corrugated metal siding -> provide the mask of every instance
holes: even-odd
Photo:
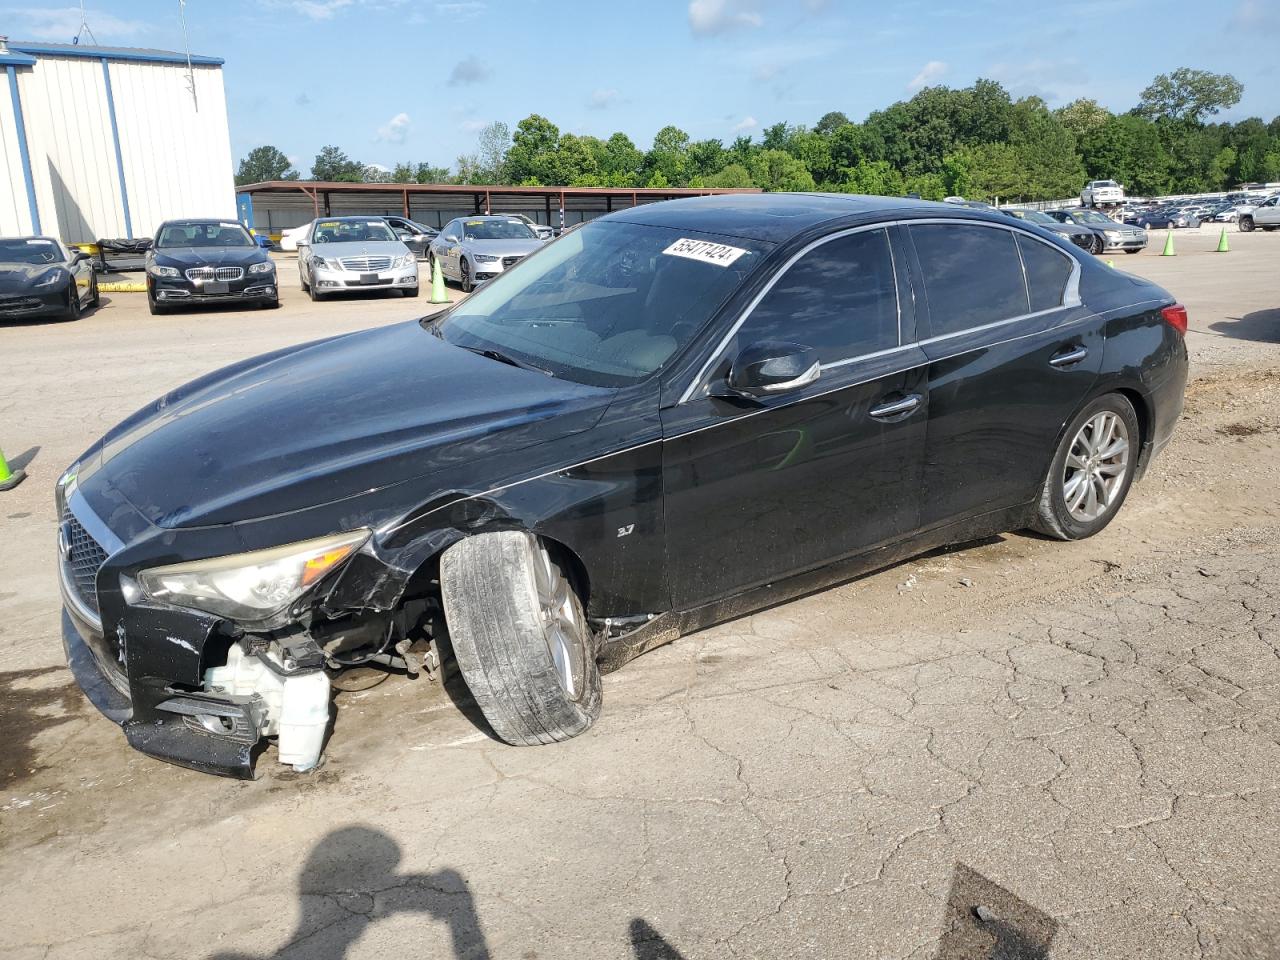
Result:
[[[0,164],[4,165],[0,173],[0,235],[11,236],[33,234],[25,180],[21,159],[9,77],[6,71],[0,66]]]
[[[195,98],[191,94],[185,65],[114,61],[109,64],[126,183],[135,236],[151,236],[161,221],[179,217],[223,217],[234,220],[237,215],[225,96],[221,68],[194,66]]]
[[[44,232],[72,242],[125,235],[102,69],[99,61],[41,56],[34,68],[18,75],[38,203]]]

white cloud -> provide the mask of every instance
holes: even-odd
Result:
[[[395,144],[403,144],[406,139],[411,128],[411,119],[407,113],[401,112],[392,117],[388,122],[378,128],[375,137],[375,141]]]
[[[492,77],[492,71],[487,64],[474,55],[470,55],[454,65],[447,83],[451,86],[457,86],[473,84],[484,82]]]
[[[352,5],[353,0],[289,0],[288,7],[297,13],[309,19],[323,21],[332,19],[337,12]]]
[[[41,10],[14,8],[0,10],[2,16],[14,18],[15,22],[9,33],[22,39],[69,42],[76,36],[80,28],[82,17],[79,7],[68,6]],[[95,38],[103,43],[109,40],[131,38],[147,32],[152,27],[147,22],[126,19],[89,8],[85,12],[85,18]]]
[[[757,28],[763,25],[763,17],[745,0],[689,0],[688,17],[691,30],[694,34],[713,35],[741,28]]]
[[[917,91],[939,79],[946,73],[948,66],[944,61],[932,60],[927,63],[907,85],[906,89],[913,92]]]
[[[459,125],[459,129],[467,133],[477,133],[485,128],[489,124],[486,120],[472,118],[462,121]]]
[[[605,89],[601,88],[595,90],[591,95],[586,106],[590,109],[602,110],[614,105],[619,101],[619,92],[615,89]]]
[[[740,122],[733,126],[732,130],[735,132],[742,132],[753,129],[758,126],[758,122],[753,116],[747,115]]]

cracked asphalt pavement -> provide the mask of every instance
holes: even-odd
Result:
[[[632,958],[1266,958],[1280,956],[1280,508],[1280,298],[1274,278],[1280,236],[1240,235],[1228,255],[1211,254],[1216,237],[1184,235],[1173,260],[1145,253],[1116,264],[1168,285],[1190,308],[1193,376],[1180,433],[1104,534],[1072,545],[1016,532],[926,556],[677,641],[605,677],[605,715],[591,732],[562,746],[516,749],[494,742],[438,683],[349,673],[324,768],[299,776],[264,759],[262,779],[248,784],[206,777],[137,756],[78,693],[60,659],[50,490],[59,470],[99,433],[149,398],[219,363],[285,343],[410,315],[406,301],[306,304],[294,290],[277,314],[210,313],[158,319],[125,295],[78,325],[29,325],[0,330],[15,376],[0,386],[0,442],[27,462],[30,481],[0,498],[6,544],[0,565],[0,954],[7,958]]]

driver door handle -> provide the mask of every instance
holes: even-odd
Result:
[[[886,419],[909,413],[918,407],[921,402],[921,395],[911,394],[899,399],[885,401],[874,407],[868,412],[871,417],[879,419]]]
[[[1088,352],[1087,348],[1081,344],[1053,356],[1048,361],[1050,365],[1059,368],[1068,366],[1079,362],[1087,356]]]

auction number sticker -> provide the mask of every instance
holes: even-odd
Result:
[[[727,267],[749,251],[745,249],[723,244],[687,238],[681,238],[673,243],[664,250],[664,254],[700,261],[722,267]]]

